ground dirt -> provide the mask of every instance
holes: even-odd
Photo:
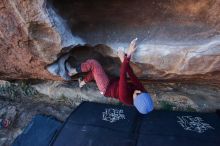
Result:
[[[64,121],[75,108],[83,101],[90,101],[103,103],[116,104],[122,104],[117,101],[103,96],[102,96],[97,89],[95,83],[91,83],[80,89],[77,82],[66,83],[62,82],[43,82],[32,85],[25,83],[17,83],[1,82],[0,95],[0,118],[8,118],[11,122],[9,128],[0,128],[0,146],[9,146],[19,134],[21,134],[24,129],[35,115],[40,114],[48,115],[53,116],[59,120]],[[155,109],[172,110],[176,110],[194,112],[212,112],[220,108],[220,88],[217,86],[213,86],[178,83],[144,83],[147,90],[152,96],[155,105]]]

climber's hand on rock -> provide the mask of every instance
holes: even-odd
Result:
[[[133,55],[134,51],[135,52],[137,48],[136,44],[137,38],[136,38],[132,40],[129,46],[127,54],[128,57],[132,57],[130,56]]]

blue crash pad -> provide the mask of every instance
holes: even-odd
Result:
[[[22,134],[17,137],[12,146],[49,146],[50,144],[57,132],[61,127],[62,123],[51,117],[49,117],[41,115],[36,115],[25,129]]]

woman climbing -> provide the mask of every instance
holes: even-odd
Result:
[[[78,73],[83,72],[88,72],[84,79],[79,81],[79,86],[82,87],[87,83],[93,80],[95,80],[99,90],[101,94],[108,97],[112,97],[117,99],[123,103],[127,105],[134,105],[139,112],[143,114],[146,114],[153,110],[153,102],[150,96],[146,91],[144,87],[139,80],[138,80],[129,64],[130,63],[130,59],[133,54],[137,48],[136,43],[137,39],[134,39],[130,44],[126,55],[122,50],[118,50],[118,57],[119,57],[121,62],[122,62],[120,69],[120,78],[111,80],[109,78],[104,71],[104,70],[101,65],[97,61],[93,59],[89,59],[86,61],[82,63],[77,67],[73,69],[70,64],[66,63],[66,67],[68,71],[69,76],[72,76]],[[127,74],[128,74],[132,82],[133,83],[128,83],[127,80]]]

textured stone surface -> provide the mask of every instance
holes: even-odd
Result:
[[[66,0],[62,1],[62,5],[58,0],[52,0],[52,3],[58,11],[69,23],[74,34],[82,38],[86,42],[90,44],[104,43],[111,47],[113,51],[103,53],[114,57],[119,46],[126,47],[129,41],[136,37],[139,37],[138,46],[138,50],[135,54],[133,60],[136,64],[136,72],[139,77],[161,80],[165,79],[178,80],[199,80],[203,79],[207,81],[218,82],[220,81],[220,18],[220,0],[166,0],[152,0],[148,1],[140,0],[133,1],[125,0],[117,1],[119,0],[102,0],[92,1],[86,0],[76,1]],[[66,12],[67,9],[71,11]]]
[[[67,83],[59,82],[55,82],[51,81],[51,82],[44,83],[33,85],[33,86],[38,92],[48,96],[52,98],[59,99],[65,98],[68,99],[73,100],[75,104],[79,105],[82,101],[90,101],[104,103],[118,103],[115,99],[111,98],[107,98],[101,94],[95,84],[88,84],[83,88],[79,88],[78,84],[77,82]]]
[[[60,52],[61,48],[61,42],[59,34],[55,30],[52,25],[46,12],[44,0],[37,0],[39,1],[31,0],[1,0],[0,3],[0,59],[1,57],[0,66],[0,77],[4,79],[32,78],[51,78],[51,77],[44,68],[46,64],[56,59],[56,55]]]
[[[212,86],[201,84],[197,84],[175,83],[144,83],[145,88],[149,93],[153,99],[155,105],[155,109],[165,109],[170,108],[167,110],[185,110],[185,111],[189,110],[201,112],[214,111],[220,108],[220,101],[219,97],[220,91],[220,87],[216,86]],[[40,93],[47,95],[52,98],[57,99],[68,99],[74,101],[74,103],[78,105],[80,103],[85,100],[88,101],[92,101],[104,103],[111,103],[115,104],[119,101],[112,98],[103,97],[98,90],[97,86],[93,83],[86,84],[83,88],[79,88],[77,82],[67,83],[60,82],[56,81],[50,81],[52,82],[40,83],[32,86]]]
[[[86,58],[97,58],[91,54],[98,54],[102,56],[100,58],[108,58],[108,61],[102,59],[100,62],[109,64],[115,62],[107,67],[108,73],[118,75],[118,60],[109,57],[116,57],[117,47],[121,46],[126,47],[129,41],[135,37],[139,37],[138,46],[138,50],[132,59],[136,63],[133,66],[138,76],[142,78],[154,80],[170,80],[181,81],[186,80],[202,82],[201,81],[220,83],[220,0],[169,0],[165,1],[161,0],[151,0],[147,1],[141,0],[134,1],[124,0],[99,0],[95,1],[83,0],[79,1],[67,0],[49,0],[50,4],[45,0],[0,0],[0,7],[0,79],[21,79],[28,78],[51,79],[56,80],[61,79],[51,75],[45,70],[45,66],[52,62],[56,59],[62,48],[71,45],[88,43],[92,45],[103,44],[110,46],[106,51],[106,46],[92,47],[94,52],[84,54],[73,50],[73,54],[79,58],[75,63],[77,63]],[[72,34],[68,28],[69,24]]]

